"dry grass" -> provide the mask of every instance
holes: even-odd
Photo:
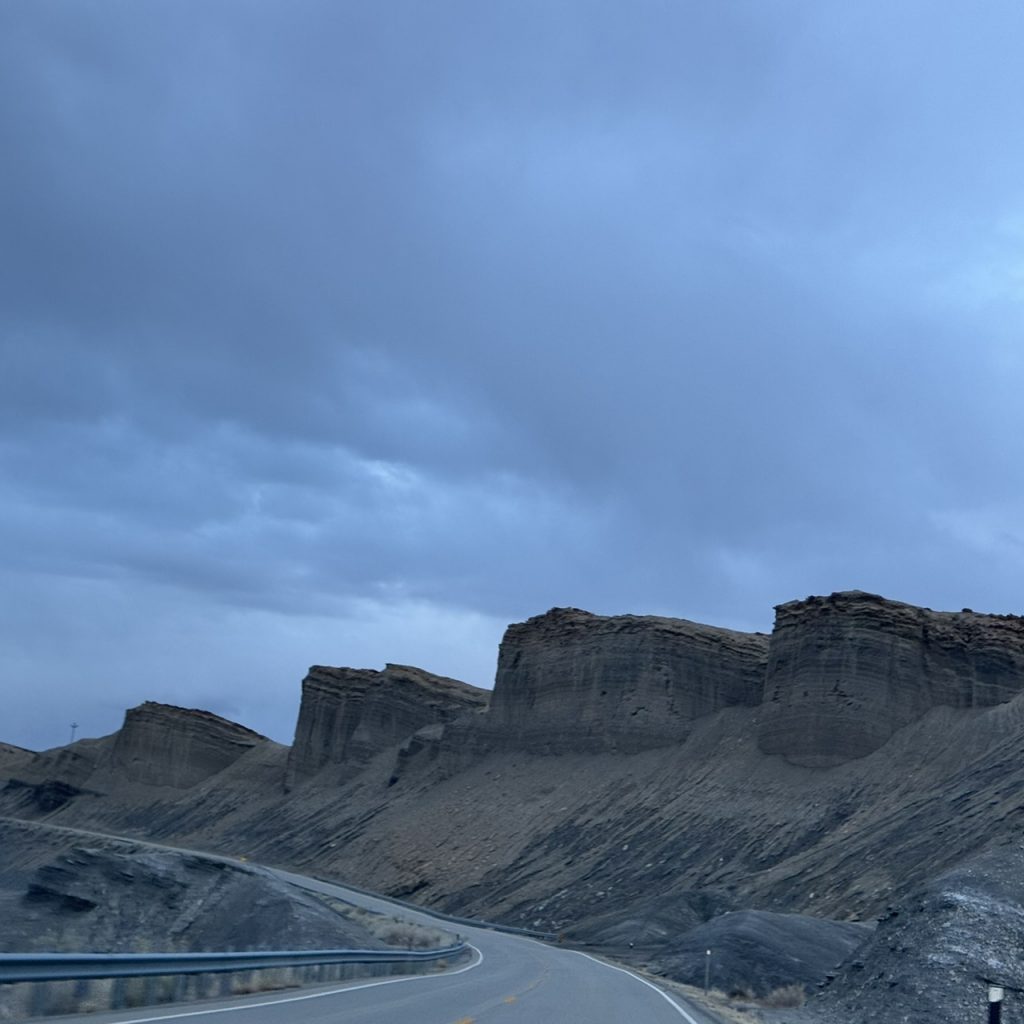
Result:
[[[371,928],[379,939],[389,945],[411,949],[417,948],[422,949],[437,948],[445,944],[445,938],[441,932],[394,919],[392,923],[384,922],[378,927]]]
[[[703,990],[694,986],[673,985],[660,978],[659,983],[669,988],[675,988],[690,1001],[711,1011],[716,1019],[729,1024],[755,1024],[759,1019],[751,1014],[752,1004],[736,1004],[721,990],[712,990],[705,996]]]
[[[452,936],[440,930],[406,921],[394,916],[387,916],[356,907],[352,908],[347,907],[344,912],[349,919],[355,921],[369,932],[376,938],[390,946],[412,949],[431,949],[450,945],[453,940]]]
[[[757,1004],[765,1008],[775,1009],[780,1008],[798,1008],[803,1006],[806,1000],[806,992],[803,984],[792,984],[776,988],[764,996],[757,999]]]
[[[752,1003],[738,1004],[724,992],[718,989],[711,989],[706,995],[702,988],[678,982],[634,964],[625,964],[610,958],[598,957],[647,978],[659,986],[681,995],[698,1006],[702,1006],[710,1010],[716,1019],[726,1024],[761,1024],[761,1018],[748,1012],[754,1008]]]
[[[296,989],[301,987],[297,981],[278,981],[268,980],[266,981],[243,981],[233,982],[231,986],[231,994],[236,995],[245,995]]]
[[[807,998],[803,985],[793,984],[777,988],[763,996],[757,996],[751,986],[735,986],[727,993],[714,987],[706,995],[702,988],[673,981],[663,976],[659,976],[630,965],[629,969],[647,977],[662,987],[679,993],[698,1005],[706,1007],[720,1020],[729,1024],[760,1024],[762,1018],[757,1014],[757,1009],[795,1009],[803,1006]]]

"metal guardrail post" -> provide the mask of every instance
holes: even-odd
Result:
[[[992,985],[988,985],[988,1024],[1001,1024],[1001,1009],[1005,993],[1003,986]]]

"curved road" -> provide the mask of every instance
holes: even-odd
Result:
[[[553,947],[537,941],[478,928],[458,926],[460,935],[476,949],[472,961],[447,973],[349,981],[285,994],[267,994],[206,1002],[58,1018],[65,1024],[88,1021],[92,1024],[143,1024],[162,1021],[180,1021],[187,1024],[445,1024],[716,1024],[711,1016],[624,969],[615,967],[582,953]],[[335,885],[284,872],[274,872],[294,884],[331,894],[371,909],[451,930],[454,926],[409,909]]]

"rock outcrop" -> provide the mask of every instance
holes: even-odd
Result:
[[[670,976],[696,986],[702,985],[706,966],[710,967],[711,985],[727,992],[747,991],[757,996],[765,996],[774,989],[789,985],[815,986],[843,961],[871,938],[873,931],[870,925],[795,914],[784,914],[755,910],[739,910],[718,916],[669,941],[670,952],[661,957],[670,968]],[[708,949],[714,951],[709,965],[706,959]]]
[[[388,664],[383,671],[312,666],[302,684],[302,695],[295,737],[288,761],[288,780],[290,784],[309,777],[331,764],[357,770],[375,755],[396,745],[426,726],[443,724],[486,705],[489,692],[456,680],[431,674],[415,667]]]
[[[222,771],[255,746],[269,741],[258,733],[208,712],[151,702],[145,703],[126,712],[124,724],[116,735],[106,767],[122,772],[125,779],[146,785],[188,788]]]
[[[782,755],[792,763],[824,768],[865,756],[882,746],[897,731],[939,705],[961,708],[982,707],[1005,703],[1024,690],[1024,617],[976,614],[967,609],[959,613],[937,612],[854,590],[778,605],[771,642],[759,739],[762,752]]]
[[[610,751],[632,752],[678,742],[685,738],[693,720],[725,707],[756,705],[762,698],[769,637],[698,624],[682,619],[629,615],[606,617],[571,608],[560,608],[509,627],[500,646],[494,693],[485,727],[504,744],[541,753]]]
[[[985,1001],[989,982],[1006,987],[1009,1002],[1006,1015],[1018,1020],[1024,981],[1024,890],[1024,853],[1016,836],[971,857],[920,886],[916,891],[886,909],[872,938],[837,970],[830,984],[807,1005],[811,1020],[886,1021],[931,1024],[985,1019]]]
[[[325,902],[260,869],[216,858],[157,848],[110,837],[87,837],[43,824],[0,820],[0,844],[5,852],[0,881],[0,949],[22,951],[173,951],[188,952],[231,949],[324,948],[381,948],[384,944],[355,920],[335,911]]]
[[[0,742],[0,765],[5,767],[17,763],[31,760],[35,752],[8,743]]]

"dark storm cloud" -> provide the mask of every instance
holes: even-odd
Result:
[[[182,702],[216,693],[248,628],[298,660],[287,682],[253,668],[251,686],[291,693],[306,660],[393,659],[392,647],[448,660],[428,667],[485,681],[494,650],[459,654],[459,644],[494,645],[504,622],[566,602],[604,611],[653,611],[767,629],[771,602],[854,585],[939,607],[1015,608],[1024,553],[1020,322],[1023,152],[1015,127],[1024,80],[1015,51],[1024,15],[1011,3],[974,8],[790,3],[344,4],[33,1],[4,4],[0,23],[0,272],[0,531],[7,593],[34,595],[7,627],[11,678],[47,650],[60,652],[46,685],[59,692],[65,666],[81,666],[81,690],[157,698],[115,665],[114,622],[130,617],[140,646],[167,649],[164,685]],[[320,650],[330,622],[351,624],[341,649]]]

